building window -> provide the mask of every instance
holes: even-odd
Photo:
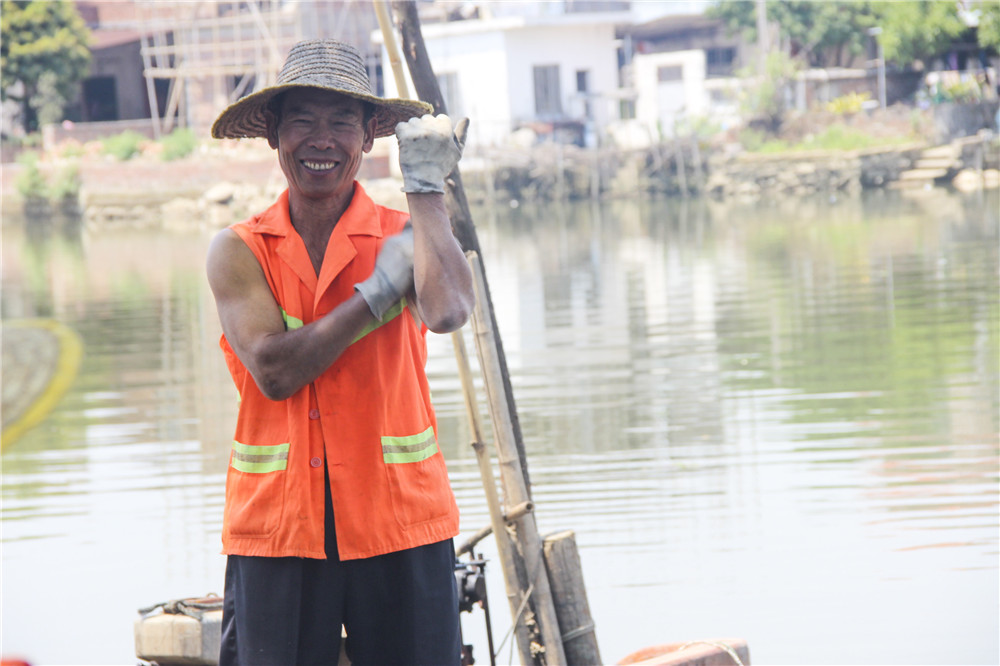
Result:
[[[676,81],[681,81],[683,78],[683,70],[681,66],[662,66],[657,68],[657,79],[660,83]]]
[[[576,70],[576,87],[577,93],[583,98],[583,117],[589,120],[593,119],[593,110],[592,103],[589,97],[590,88],[589,81],[589,70]]]
[[[728,76],[732,74],[734,66],[736,52],[735,48],[730,47],[726,48],[709,48],[705,50],[706,60],[706,75],[710,77],[717,76]]]
[[[443,101],[446,107],[448,114],[455,118],[466,116],[459,91],[458,77],[456,73],[452,72],[438,74],[437,78]]]
[[[551,116],[558,116],[562,114],[561,100],[559,80],[559,65],[543,65],[533,67],[534,79],[535,110],[538,117]]]
[[[83,119],[88,122],[110,121],[119,120],[118,113],[116,82],[114,78],[109,76],[99,76],[85,79],[83,83],[83,92],[84,110]]]
[[[629,120],[636,118],[635,100],[621,100],[619,103],[619,115],[622,120]]]

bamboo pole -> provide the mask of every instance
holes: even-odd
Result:
[[[457,330],[452,335],[469,423],[472,433],[472,446],[476,456],[489,510],[492,531],[495,536],[504,577],[506,594],[514,620],[516,641],[521,648],[522,663],[529,664],[533,661],[530,650],[531,638],[528,626],[516,620],[517,610],[523,598],[517,566],[516,546],[507,530],[507,519],[503,513],[489,456],[483,441],[482,427],[469,358],[462,332]],[[488,533],[483,529],[477,540],[486,537]]]
[[[535,663],[537,627],[523,620],[524,610],[531,600],[531,584],[525,582],[524,564],[514,540],[507,529],[507,522],[502,510],[496,488],[496,483],[482,437],[482,431],[469,362],[461,332],[457,331],[452,334],[473,440],[472,445],[476,454],[491,519],[491,530],[495,536],[503,570],[508,601],[510,605],[515,635],[522,663],[527,665]],[[386,48],[398,49],[383,0],[376,0],[375,5]],[[401,96],[409,96],[401,70],[401,63],[397,55],[390,54],[390,61],[392,65]],[[477,281],[482,280],[482,273],[473,270],[473,278]],[[477,255],[472,250],[470,258]]]
[[[521,472],[521,463],[517,453],[507,407],[502,394],[500,376],[502,372],[496,352],[495,334],[485,307],[487,297],[482,267],[477,255],[472,254],[470,260],[473,270],[476,299],[473,320],[478,352],[491,413],[496,447],[507,506],[513,508],[530,501]],[[527,647],[533,657],[544,651],[544,664],[565,664],[566,660],[555,607],[543,558],[542,546],[533,511],[526,511],[512,522],[523,562],[530,598],[525,597],[526,601],[532,602],[541,643],[536,646],[534,641]],[[524,624],[530,625],[532,618],[524,618]],[[522,619],[515,617],[520,625]]]
[[[504,520],[514,531],[507,535],[507,525],[500,525],[499,500],[491,510],[491,519],[500,549],[510,544],[504,563],[505,579],[508,572],[517,575],[508,587],[510,601],[522,664],[567,664],[555,605],[545,564],[542,544],[533,513],[526,459],[502,345],[496,333],[496,322],[485,274],[478,254],[479,246],[458,168],[448,176],[446,202],[456,236],[468,254],[473,271],[476,300],[473,321],[478,353],[488,397],[507,510]],[[432,104],[438,113],[447,112],[424,45],[415,3],[409,0],[393,2],[400,19],[404,50],[411,76],[419,98]],[[486,470],[488,459],[482,447],[476,447],[487,497],[496,490],[492,469]],[[476,441],[482,442],[477,407],[470,416]],[[474,401],[474,393],[466,392],[467,409]],[[383,33],[391,32],[391,26],[383,25]]]
[[[446,108],[423,41],[415,2],[411,0],[393,0],[393,8],[400,20],[404,54],[418,98],[433,105],[435,113],[447,113]],[[482,255],[459,171],[457,167],[446,180],[446,205],[455,235],[463,249]],[[522,461],[527,459],[502,343],[498,336],[496,340],[498,359],[502,369],[502,384],[518,453]],[[497,322],[492,302],[489,296],[489,286],[484,274],[484,282],[487,299],[486,304],[490,320],[495,329]],[[531,483],[526,463],[521,468],[525,486],[530,495]]]
[[[399,49],[391,23],[390,15],[386,0],[377,0],[373,3],[380,30],[384,40],[399,97],[407,99],[411,97],[408,85],[402,69],[402,63],[400,58]]]

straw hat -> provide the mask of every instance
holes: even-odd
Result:
[[[361,54],[352,46],[330,39],[301,41],[292,47],[278,75],[277,83],[240,99],[222,112],[213,124],[212,133],[213,138],[234,138],[267,137],[264,110],[271,99],[288,89],[308,87],[338,92],[371,103],[375,108],[374,116],[377,120],[376,138],[393,135],[397,123],[433,111],[430,104],[412,100],[379,98],[373,92]]]

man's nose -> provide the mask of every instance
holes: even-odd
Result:
[[[333,124],[321,122],[315,123],[310,134],[310,142],[312,146],[318,149],[325,149],[334,147],[336,144],[336,132]]]

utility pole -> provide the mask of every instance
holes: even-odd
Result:
[[[887,105],[886,98],[885,64],[883,47],[880,37],[882,31],[881,27],[876,26],[868,29],[868,34],[874,38],[877,50],[876,59],[878,92],[880,109],[885,109]]]
[[[766,70],[767,56],[769,49],[769,38],[767,24],[767,19],[766,0],[755,0],[757,37],[758,63],[758,74],[761,78],[766,76]]]

